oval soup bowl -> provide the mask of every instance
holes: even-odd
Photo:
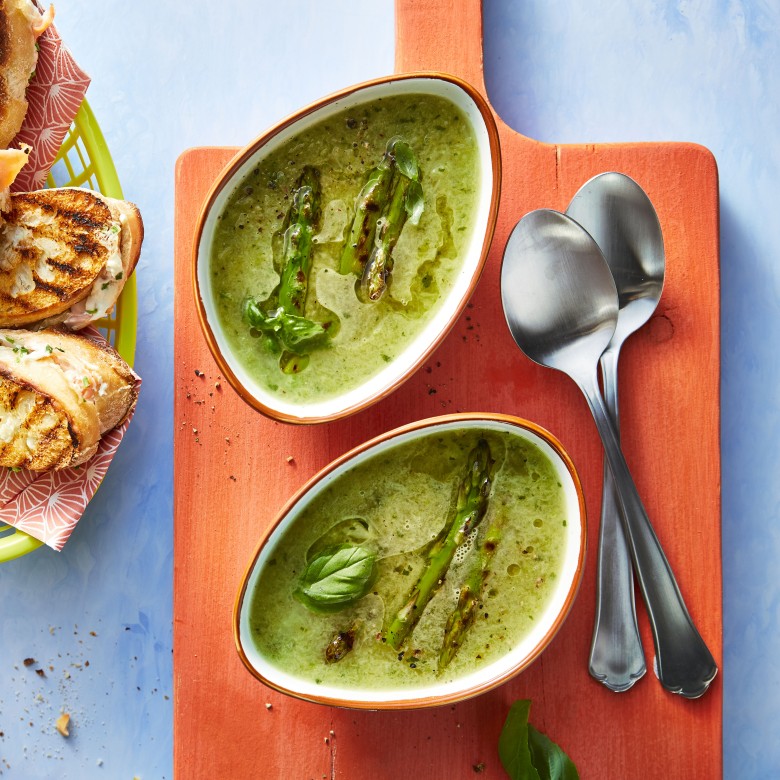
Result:
[[[234,638],[240,658],[254,677],[277,691],[315,703],[360,709],[408,709],[438,706],[464,700],[495,688],[529,666],[553,639],[571,609],[583,573],[586,542],[586,513],[581,483],[571,460],[559,442],[547,431],[531,422],[505,415],[461,413],[418,421],[376,437],[338,458],[319,472],[288,502],[273,522],[260,543],[242,580],[234,610]],[[414,687],[363,688],[320,684],[282,669],[259,652],[252,637],[251,615],[253,596],[262,572],[268,564],[278,565],[274,559],[278,545],[285,533],[318,495],[355,466],[399,445],[419,437],[436,436],[445,430],[465,430],[508,432],[531,442],[549,459],[562,489],[566,521],[562,561],[548,602],[528,633],[505,653],[476,670],[450,681]]]
[[[257,410],[277,420],[301,424],[325,422],[347,416],[365,408],[389,394],[411,375],[435,349],[456,322],[477,284],[489,250],[497,217],[501,172],[498,134],[494,118],[486,101],[473,87],[455,77],[443,74],[421,73],[391,76],[355,86],[325,98],[289,117],[268,131],[241,151],[222,173],[211,189],[201,213],[195,236],[193,274],[197,310],[207,344],[220,369],[241,398]],[[476,136],[479,180],[471,236],[462,253],[461,264],[450,290],[418,334],[397,357],[357,387],[348,388],[336,396],[318,402],[296,403],[279,397],[262,386],[245,368],[235,355],[225,336],[216,308],[209,269],[215,230],[218,220],[232,195],[258,163],[300,132],[344,110],[387,97],[406,94],[432,95],[447,99],[465,115]]]

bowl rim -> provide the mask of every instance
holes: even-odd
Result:
[[[411,377],[438,347],[454,326],[474,292],[482,274],[491,246],[497,221],[501,186],[501,159],[499,133],[493,112],[486,99],[474,86],[454,75],[432,70],[389,75],[356,84],[318,99],[275,124],[237,152],[220,173],[210,188],[198,215],[192,246],[191,275],[198,320],[210,352],[222,374],[244,402],[271,419],[292,424],[317,424],[341,419],[357,413],[385,398]],[[417,80],[445,81],[461,89],[473,102],[481,115],[487,134],[492,167],[492,189],[486,227],[479,258],[466,291],[438,335],[396,380],[354,404],[329,415],[299,415],[281,411],[259,400],[238,378],[223,355],[208,319],[198,278],[199,250],[207,218],[218,196],[231,181],[242,165],[264,145],[281,132],[302,119],[328,105],[358,92],[394,82]]]
[[[366,710],[396,710],[419,709],[451,704],[469,699],[498,687],[530,666],[548,646],[563,624],[573,605],[583,577],[587,543],[587,514],[583,487],[573,461],[559,440],[546,429],[536,423],[516,416],[498,413],[482,413],[469,412],[451,414],[421,419],[390,430],[361,443],[330,462],[305,482],[275,515],[272,521],[262,534],[248,565],[243,573],[233,608],[233,636],[236,649],[243,664],[256,679],[276,691],[304,701],[344,708]],[[462,690],[440,695],[422,697],[412,695],[390,701],[380,700],[355,700],[327,695],[317,696],[290,689],[265,677],[253,666],[244,649],[241,634],[241,613],[251,575],[263,549],[270,538],[299,501],[319,482],[351,459],[382,443],[407,433],[446,424],[471,421],[505,423],[536,435],[548,444],[560,459],[570,476],[576,493],[580,520],[579,551],[576,569],[562,608],[535,647],[521,662],[497,675]]]

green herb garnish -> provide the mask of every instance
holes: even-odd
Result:
[[[512,780],[579,780],[579,775],[573,763],[560,747],[528,723],[528,718],[531,704],[530,700],[518,700],[511,707],[499,739],[498,750],[502,765]]]
[[[324,549],[306,566],[294,596],[313,612],[335,612],[355,603],[369,592],[376,575],[376,554],[364,547],[342,544]]]

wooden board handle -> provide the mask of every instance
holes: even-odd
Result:
[[[396,46],[395,69],[397,73],[413,71],[431,71],[444,72],[457,76],[471,84],[487,97],[484,81],[483,65],[482,4],[480,0],[396,0]]]

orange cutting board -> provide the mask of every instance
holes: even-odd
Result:
[[[495,237],[482,279],[467,310],[428,363],[388,399],[351,418],[327,425],[296,427],[270,421],[243,404],[218,373],[198,326],[191,282],[193,236],[200,207],[210,185],[236,149],[192,149],[181,156],[176,173],[175,405],[174,758],[176,780],[215,778],[455,779],[505,777],[497,755],[498,737],[510,703],[519,698],[532,699],[531,721],[568,751],[584,778],[716,778],[722,775],[722,676],[701,700],[687,701],[663,691],[651,671],[628,694],[614,695],[588,676],[587,663],[593,618],[602,454],[596,430],[578,390],[567,377],[534,365],[522,356],[508,334],[499,299],[499,267],[510,228],[528,211],[542,206],[563,210],[582,182],[607,169],[625,172],[642,184],[656,207],[664,234],[668,267],[662,302],[652,321],[625,346],[621,363],[621,412],[624,449],[636,481],[694,619],[719,664],[722,656],[720,513],[718,187],[716,163],[708,150],[689,144],[550,145],[524,138],[499,120],[503,165],[501,205]],[[327,462],[368,438],[416,419],[455,411],[503,412],[530,418],[551,430],[568,448],[583,479],[589,515],[589,553],[580,593],[569,618],[548,649],[532,667],[493,692],[455,706],[415,712],[354,712],[300,702],[266,689],[245,670],[235,650],[231,632],[232,608],[241,577],[261,534],[290,495]],[[480,0],[398,0],[396,70],[440,70],[460,76],[484,92]],[[652,668],[652,638],[640,603],[640,626],[649,664]]]

